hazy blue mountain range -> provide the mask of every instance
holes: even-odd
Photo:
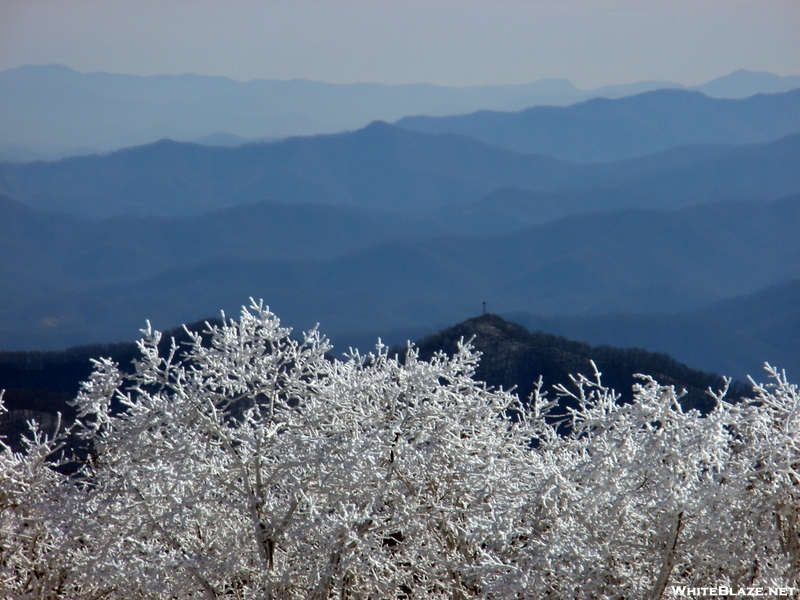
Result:
[[[749,375],[760,381],[764,380],[763,365],[765,361],[786,370],[790,378],[797,378],[800,372],[800,280],[793,279],[744,296],[726,299],[695,311],[676,314],[612,314],[585,316],[574,315],[545,317],[520,313],[509,314],[508,317],[523,324],[527,327],[597,344],[606,344],[627,347],[646,346],[649,350],[664,352],[697,368],[726,374],[743,380]]]
[[[463,137],[423,135],[376,122],[357,132],[289,139],[273,144],[248,145],[237,148],[219,148],[164,140],[155,144],[127,149],[100,156],[73,157],[53,163],[0,164],[0,187],[4,193],[38,208],[95,216],[122,214],[190,214],[238,203],[272,199],[290,202],[305,201],[382,207],[404,212],[432,209],[449,202],[473,200],[496,188],[509,185],[563,187],[575,173],[575,166],[546,157],[513,153]]]
[[[0,122],[0,160],[30,160],[112,150],[167,138],[193,142],[213,135],[209,141],[230,145],[238,139],[249,140],[354,130],[374,120],[395,121],[405,116],[422,114],[438,116],[484,110],[517,110],[537,105],[566,105],[596,97],[617,98],[654,89],[683,87],[669,82],[649,81],[582,91],[563,79],[548,79],[524,85],[488,86],[453,88],[425,84],[403,85],[358,84],[338,85],[302,80],[255,80],[243,83],[224,78],[188,74],[144,77],[103,73],[80,73],[59,65],[21,67],[0,73],[0,104],[3,108],[3,118]],[[741,98],[759,93],[777,93],[800,87],[800,77],[780,77],[772,74],[738,71],[692,89],[717,97]]]
[[[240,203],[270,200],[364,206],[411,214],[430,212],[448,205],[474,202],[502,188],[517,188],[537,192],[613,190],[624,198],[642,198],[634,204],[668,208],[723,199],[772,199],[800,191],[800,133],[769,143],[740,146],[698,145],[674,148],[653,155],[607,164],[575,164],[540,155],[516,153],[463,136],[414,132],[378,121],[356,132],[289,139],[276,143],[223,148],[167,141],[96,156],[74,157],[50,163],[0,164],[0,191],[35,208],[93,217],[121,215],[190,215]]]
[[[538,106],[515,112],[482,111],[464,115],[438,117],[420,116],[403,118],[397,122],[398,126],[430,133],[452,133],[464,135],[514,151],[544,154],[565,160],[582,162],[611,161],[649,154],[682,145],[723,143],[740,144],[771,141],[792,133],[800,132],[800,89],[778,94],[762,94],[739,100],[714,99],[697,92],[673,89],[664,89],[619,99],[598,98],[566,107]]]
[[[234,312],[250,296],[263,297],[284,320],[302,329],[319,322],[331,336],[370,332],[372,339],[382,331],[439,326],[477,314],[484,300],[494,312],[522,311],[547,315],[622,312],[688,311],[800,276],[800,194],[777,201],[723,202],[669,211],[630,209],[579,215],[497,235],[434,234],[412,237],[407,220],[338,206],[277,207],[270,203],[238,207],[198,217],[90,220],[40,213],[5,199],[0,220],[2,295],[0,299],[0,337],[3,349],[39,349],[131,339],[147,317],[160,327],[216,314],[220,308]]]
[[[461,134],[416,131],[378,121],[356,131],[241,144],[245,136],[221,130],[197,136],[198,144],[166,140],[104,154],[22,164],[0,163],[0,227],[0,350],[42,349],[134,339],[147,317],[160,329],[238,309],[250,296],[261,297],[289,324],[303,330],[318,321],[339,346],[370,347],[379,334],[389,343],[401,342],[478,314],[484,301],[492,312],[518,314],[531,326],[585,340],[669,352],[693,366],[743,377],[766,359],[790,368],[799,362],[795,283],[800,277],[800,133],[789,133],[797,124],[798,91],[729,100],[713,99],[687,90],[666,90],[548,109],[550,117],[535,127],[515,126],[518,134],[552,135],[564,152],[587,152],[593,160],[630,156],[609,162],[582,162],[505,148]],[[199,95],[228,84],[233,98],[243,84],[187,76],[179,86],[172,78],[122,78],[114,81],[120,101],[161,103],[167,97],[179,108],[186,88]],[[731,94],[749,79],[784,85],[788,81],[738,72],[714,84]],[[564,82],[550,81],[539,88],[565,92]],[[160,86],[143,92],[142,79]],[[86,89],[74,88],[76,107]],[[95,106],[101,124],[104,99]],[[40,102],[52,101],[45,85]],[[94,80],[100,88],[108,82],[100,74]],[[73,73],[55,69],[68,82]],[[510,113],[494,113],[500,124]]]
[[[49,291],[95,283],[122,282],[170,269],[226,259],[245,260],[304,260],[336,256],[393,238],[406,238],[415,235],[416,220],[393,214],[358,207],[315,204],[288,204],[266,201],[253,204],[243,204],[189,217],[118,217],[99,220],[76,217],[32,209],[7,197],[0,196],[0,269],[5,284],[0,294],[6,296],[30,285]],[[443,229],[445,225],[432,223],[430,228]]]
[[[800,88],[800,75],[782,77],[770,73],[749,71],[740,69],[725,76],[720,77],[701,85],[689,88],[703,93],[711,97],[736,99],[749,97],[758,93],[779,93]]]

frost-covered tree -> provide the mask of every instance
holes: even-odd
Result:
[[[504,591],[504,582],[519,575],[506,557],[528,531],[537,491],[553,469],[529,450],[534,431],[526,421],[508,417],[524,410],[515,395],[489,390],[471,378],[478,358],[465,345],[454,357],[436,356],[430,363],[417,360],[413,350],[402,364],[381,347],[376,354],[343,362],[325,359],[328,343],[314,330],[297,342],[269,311],[258,304],[239,319],[209,330],[210,344],[194,333],[191,348],[159,356],[160,334],[148,330],[141,344],[142,356],[129,380],[114,365],[102,361],[76,401],[83,431],[93,450],[82,476],[87,497],[79,520],[86,523],[82,542],[93,551],[80,554],[77,568],[88,590],[110,585],[120,597],[210,597],[297,598],[427,596],[465,597]],[[115,395],[126,409],[116,416],[110,408]]]
[[[60,421],[55,436],[48,436],[42,433],[35,422],[30,422],[30,437],[24,439],[25,453],[16,453],[0,440],[0,598],[35,598],[64,597],[66,582],[72,572],[68,554],[64,554],[65,510],[70,505],[77,491],[76,487],[54,468],[57,464],[56,456],[63,446],[62,436],[58,435]],[[0,415],[6,411],[0,393]]]
[[[100,361],[76,400],[78,422],[52,439],[34,430],[23,455],[0,447],[0,597],[23,598],[659,598],[673,585],[776,585],[800,587],[797,462],[800,400],[794,387],[773,369],[773,386],[756,386],[754,399],[729,404],[720,392],[716,409],[706,416],[681,409],[675,391],[644,377],[632,404],[624,404],[599,381],[578,377],[551,400],[538,391],[526,402],[503,390],[490,390],[472,378],[479,358],[465,342],[455,355],[420,361],[412,347],[402,362],[379,345],[374,354],[339,361],[326,358],[328,343],[315,329],[296,341],[264,305],[254,303],[241,317],[190,335],[190,344],[161,353],[161,335],[147,327],[132,376],[109,361]],[[84,456],[76,472],[63,476],[52,460],[68,434],[83,438]],[[565,396],[574,407],[559,416]]]
[[[705,588],[716,585],[798,587],[798,494],[797,468],[800,433],[797,412],[800,406],[796,388],[774,369],[769,370],[775,382],[771,387],[755,386],[756,398],[730,404],[718,393],[716,409],[704,418],[695,410],[684,412],[673,388],[664,388],[648,377],[635,390],[635,402],[625,405],[599,382],[576,377],[576,393],[559,385],[561,395],[570,397],[580,408],[568,412],[570,435],[552,438],[542,451],[552,455],[561,466],[562,485],[554,493],[562,506],[553,531],[548,574],[563,596],[590,597],[661,598],[669,584]]]

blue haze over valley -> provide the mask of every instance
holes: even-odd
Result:
[[[138,76],[80,72],[54,65],[17,67],[0,74],[0,350],[46,350],[134,339],[148,317],[160,329],[237,310],[251,296],[263,298],[288,325],[304,330],[318,322],[340,350],[350,345],[368,349],[380,335],[389,344],[416,338],[489,310],[528,327],[589,342],[665,352],[693,367],[743,378],[767,360],[797,374],[800,366],[800,77],[740,71],[695,87],[654,81],[581,91],[565,80],[549,79],[530,84],[454,87],[430,85],[328,84],[305,80],[237,80],[197,75]]]

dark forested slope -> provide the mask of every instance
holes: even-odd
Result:
[[[602,373],[604,385],[615,388],[626,401],[632,397],[631,386],[638,381],[633,375],[639,373],[649,374],[661,383],[688,392],[682,401],[684,406],[707,410],[713,406],[712,398],[705,393],[707,388],[719,389],[725,385],[720,377],[691,369],[662,354],[655,354],[636,349],[620,349],[607,346],[593,347],[552,335],[530,332],[520,326],[490,314],[466,321],[420,340],[417,344],[421,357],[427,360],[438,350],[453,354],[459,339],[472,340],[476,349],[483,354],[475,378],[495,387],[514,388],[521,398],[527,399],[540,375],[547,391],[556,383],[569,384],[569,375],[580,373],[593,378],[590,361],[594,361]],[[5,390],[4,401],[9,413],[0,416],[0,434],[19,449],[19,435],[27,430],[26,420],[35,419],[48,431],[55,425],[57,412],[69,423],[76,415],[69,402],[79,391],[80,382],[87,380],[91,372],[93,359],[111,358],[126,372],[132,372],[132,362],[140,355],[135,343],[117,343],[73,348],[56,352],[0,352],[0,390]],[[182,327],[165,332],[162,341],[162,353],[166,353],[173,337],[179,347],[189,339]],[[204,321],[187,325],[190,330],[201,331],[205,329]],[[740,383],[733,387],[733,395],[744,393],[745,389]],[[399,347],[394,353],[405,351]]]
[[[590,361],[594,362],[601,374],[603,384],[616,390],[624,400],[632,399],[632,386],[641,380],[635,374],[649,375],[664,385],[674,385],[678,391],[685,390],[682,406],[706,411],[713,407],[714,401],[706,391],[724,389],[725,383],[722,378],[713,374],[694,370],[664,354],[648,352],[637,348],[620,349],[609,346],[594,347],[554,335],[529,331],[520,325],[509,322],[496,315],[485,314],[426,337],[417,343],[420,357],[427,360],[436,352],[443,351],[448,354],[454,353],[460,340],[469,341],[482,354],[475,378],[495,387],[514,387],[522,399],[528,398],[541,375],[543,386],[542,391],[548,391],[556,384],[564,384],[570,389],[570,375],[583,374],[591,380],[596,378]],[[732,389],[732,396],[742,395],[747,387],[737,382]],[[398,348],[393,351],[403,354],[404,350]]]

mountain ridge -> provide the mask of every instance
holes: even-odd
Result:
[[[220,148],[167,140],[96,156],[74,157],[52,163],[0,164],[0,192],[37,208],[88,216],[197,214],[227,205],[270,199],[287,202],[316,202],[367,206],[412,214],[435,210],[447,204],[473,202],[498,189],[513,187],[543,192],[570,190],[612,189],[657,200],[663,208],[724,199],[772,199],[800,191],[800,133],[767,143],[743,145],[696,145],[668,149],[652,155],[606,164],[575,164],[542,155],[516,153],[463,136],[413,132],[379,121],[355,132],[292,138],[275,143],[245,145],[237,148]]]
[[[738,144],[768,142],[800,131],[800,89],[777,94],[762,94],[739,100],[713,99],[699,92],[679,89],[661,89],[619,99],[596,98],[564,107],[533,107],[514,112],[480,111],[470,114],[439,117],[405,117],[396,122],[397,126],[429,133],[453,133],[467,136],[517,152],[543,154],[572,162],[609,162],[650,154],[678,146],[693,144],[729,143]]]
[[[138,213],[185,214],[237,203],[271,198],[286,201],[313,201],[393,207],[400,211],[430,206],[438,198],[477,197],[510,180],[524,186],[540,180],[551,186],[567,179],[573,168],[552,158],[520,155],[457,136],[432,136],[401,130],[379,121],[355,132],[291,138],[272,144],[256,144],[233,148],[218,148],[167,140],[96,156],[67,158],[55,163],[0,164],[0,189],[8,195],[38,207],[99,216]]]
[[[30,65],[0,72],[0,102],[7,118],[0,122],[0,159],[13,161],[91,153],[147,143],[166,137],[187,141],[218,133],[248,138],[278,138],[357,129],[374,120],[395,121],[407,115],[426,114],[437,116],[473,112],[480,109],[517,110],[535,105],[566,105],[596,97],[618,98],[658,88],[683,88],[679,84],[654,81],[605,86],[592,90],[579,90],[564,79],[547,79],[528,84],[474,86],[459,88],[422,84],[385,85],[365,83],[333,84],[304,80],[255,80],[241,82],[226,78],[191,74],[140,76],[105,73],[80,73],[62,65]],[[800,77],[780,77],[772,74],[738,71],[692,88],[713,95],[740,97],[762,92],[779,92],[800,86]]]

